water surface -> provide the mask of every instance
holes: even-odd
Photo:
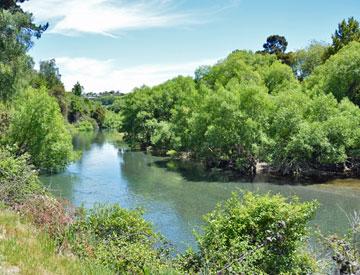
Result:
[[[212,210],[216,204],[230,197],[233,191],[242,190],[247,190],[260,193],[272,192],[290,196],[297,195],[302,200],[318,200],[321,205],[312,224],[329,233],[345,233],[348,227],[348,221],[345,213],[351,213],[355,210],[360,211],[360,180],[338,180],[327,182],[323,184],[315,184],[295,185],[285,181],[270,181],[265,177],[259,176],[252,181],[246,180],[230,180],[226,173],[205,173],[198,165],[180,163],[143,153],[128,150],[125,144],[120,143],[113,139],[113,135],[100,134],[83,134],[74,138],[74,144],[77,149],[83,151],[81,159],[67,167],[63,173],[51,176],[41,177],[42,181],[57,195],[67,199],[77,206],[82,205],[90,207],[97,203],[118,203],[123,207],[131,209],[139,207],[146,209],[145,218],[151,221],[155,227],[159,231],[175,244],[178,249],[182,250],[189,246],[194,245],[193,229],[198,229],[202,222],[202,216]]]

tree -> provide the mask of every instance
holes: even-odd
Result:
[[[276,35],[272,35],[268,37],[266,43],[262,45],[264,49],[265,50],[257,52],[260,53],[275,54],[277,57],[281,62],[290,66],[293,62],[294,57],[292,52],[286,53],[285,54],[288,44],[288,43],[285,37],[284,36]]]
[[[346,22],[345,18],[341,23],[338,24],[338,28],[332,36],[332,46],[330,49],[330,55],[332,55],[338,52],[339,50],[353,41],[357,41],[360,42],[360,31],[359,22],[352,17],[350,17]]]
[[[59,69],[56,64],[56,60],[54,59],[50,59],[52,60],[45,61],[41,61],[40,64],[40,68],[39,72],[40,76],[44,79],[47,88],[50,89],[58,85],[62,85],[61,78],[61,74],[59,73]]]
[[[23,32],[23,26],[29,23],[30,19],[26,14],[20,13],[12,14],[7,11],[0,11],[0,88],[0,99],[5,100],[9,100],[26,86],[29,81],[29,75],[31,74],[31,70],[33,66],[33,61],[26,53],[29,44],[31,44],[31,37],[27,33]]]
[[[8,144],[17,144],[17,154],[21,155],[28,151],[32,163],[38,168],[43,171],[50,172],[55,172],[62,169],[73,159],[72,140],[69,132],[66,127],[58,105],[55,99],[49,95],[45,89],[35,90],[30,88],[19,97],[14,105],[15,111],[11,119],[8,137]]]
[[[265,44],[263,44],[264,52],[271,54],[274,54],[285,53],[288,45],[288,43],[285,37],[284,36],[276,35],[272,35],[268,37]]]
[[[194,76],[195,74],[195,82],[199,82],[202,79],[210,72],[211,68],[211,66],[203,65],[199,67],[195,70]]]
[[[0,9],[15,11],[22,11],[21,7],[17,4],[20,3],[22,3],[29,0],[2,0],[0,3]]]
[[[315,69],[317,67],[324,63],[326,58],[326,54],[329,48],[329,46],[323,43],[319,42],[313,41],[309,46],[304,49],[299,50],[294,53],[294,62],[291,66],[297,78],[302,81],[306,78],[311,75],[311,74]]]
[[[80,97],[82,95],[84,87],[83,89],[83,86],[78,82],[77,82],[72,89],[72,93],[75,95]]]
[[[332,93],[339,101],[346,97],[359,106],[360,106],[360,75],[359,71],[360,65],[360,43],[354,41],[341,49],[338,53],[332,56],[322,65],[316,68],[312,75],[305,82],[307,88],[314,90],[320,93]]]
[[[37,38],[40,38],[43,32],[47,30],[49,26],[48,22],[44,25],[37,25],[33,23],[32,14],[27,12],[24,12],[21,7],[18,3],[22,3],[29,0],[2,0],[0,3],[0,12],[7,11],[8,11],[13,14],[22,14],[26,16],[28,20],[24,20],[21,27],[24,35],[33,36]]]

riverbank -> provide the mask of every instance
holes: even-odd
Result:
[[[54,240],[49,237],[45,232],[36,227],[28,221],[26,217],[22,217],[16,212],[0,208],[0,274],[56,274],[115,274],[103,266],[96,265],[90,262],[81,260],[70,252],[65,252],[59,253],[58,248]]]
[[[221,165],[213,166],[208,165],[205,161],[196,158],[189,152],[177,152],[173,150],[165,151],[167,150],[159,150],[149,147],[140,151],[157,157],[161,157],[181,163],[185,163],[194,164],[202,167],[205,173],[212,173],[212,171],[217,171],[217,173],[222,173],[227,176],[230,180],[234,180],[246,178],[251,181],[257,176],[264,177],[272,180],[297,184],[310,182],[317,183],[321,183],[332,180],[341,179],[353,179],[360,178],[359,162],[348,163],[347,165],[343,164],[323,165],[315,167],[307,166],[309,167],[303,167],[296,172],[284,170],[265,162],[255,162],[254,168],[252,174],[244,173],[235,169],[233,164],[222,162]]]

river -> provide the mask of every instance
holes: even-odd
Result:
[[[118,141],[115,134],[89,133],[74,137],[74,145],[76,149],[82,151],[82,157],[76,162],[68,166],[64,172],[54,175],[41,177],[42,182],[56,195],[66,199],[79,206],[91,207],[96,204],[109,204],[118,203],[123,207],[131,209],[141,207],[146,210],[145,218],[153,223],[156,230],[160,232],[172,242],[178,250],[183,250],[190,246],[194,246],[193,230],[199,230],[202,223],[202,216],[214,208],[216,204],[229,198],[232,192],[242,190],[247,190],[260,193],[280,193],[288,197],[296,195],[302,200],[318,200],[320,207],[312,224],[313,228],[318,227],[324,232],[344,234],[349,226],[348,219],[345,213],[351,214],[355,211],[360,211],[360,180],[351,179],[335,180],[319,184],[309,182],[305,184],[296,184],[283,181],[270,181],[265,177],[258,176],[253,181],[245,180],[231,180],[224,172],[205,172],[199,165],[187,163],[181,163],[150,155],[143,152],[129,150],[126,145]]]

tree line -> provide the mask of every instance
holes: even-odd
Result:
[[[341,22],[332,38],[332,45],[314,42],[304,49],[287,53],[287,41],[283,36],[273,35],[268,38],[261,51],[256,52],[237,50],[213,66],[201,66],[196,70],[194,78],[180,76],[154,87],[142,87],[116,101],[123,118],[122,130],[125,134],[125,138],[130,144],[162,153],[185,155],[204,162],[207,167],[218,167],[235,170],[245,174],[255,174],[257,163],[266,162],[272,172],[284,175],[303,174],[313,170],[321,170],[331,172],[351,171],[358,175],[360,140],[359,124],[360,120],[359,100],[360,88],[360,31],[359,24],[353,17]]]
[[[31,14],[23,11],[20,4],[26,0],[6,0],[0,3],[0,211],[13,211],[22,222],[29,221],[42,231],[47,235],[42,241],[48,252],[61,254],[64,259],[78,262],[77,274],[83,274],[90,270],[100,270],[106,274],[232,274],[306,274],[324,271],[314,255],[305,249],[305,244],[310,234],[308,224],[317,209],[317,202],[300,202],[296,198],[286,199],[278,195],[236,194],[205,217],[203,231],[197,234],[198,251],[190,250],[176,255],[163,237],[155,232],[151,224],[144,220],[141,210],[128,211],[116,205],[91,209],[75,209],[55,198],[41,185],[37,172],[58,172],[76,157],[71,144],[71,123],[80,127],[118,125],[131,145],[160,150],[186,152],[210,166],[228,167],[251,174],[257,162],[266,161],[284,173],[300,172],[307,167],[331,166],[356,167],[360,117],[358,105],[360,44],[352,38],[339,49],[333,45],[334,51],[326,60],[318,52],[325,52],[321,45],[299,52],[298,62],[289,67],[275,49],[273,53],[255,53],[237,50],[212,67],[200,67],[194,77],[178,77],[154,88],[142,87],[127,95],[117,97],[106,110],[98,103],[82,97],[83,87],[77,82],[70,93],[65,92],[55,60],[41,62],[39,71],[34,70],[34,62],[26,52],[48,27],[34,24]],[[343,274],[354,274],[359,271],[359,251],[356,239],[359,233],[359,222],[355,216],[351,233],[344,238],[325,237],[324,247],[332,256],[332,269]],[[20,247],[22,251],[27,245],[7,236],[17,230],[2,233],[0,240],[1,270],[4,261],[12,260],[12,265],[27,261],[35,250],[27,254],[25,259],[17,255],[11,259],[9,254]],[[348,37],[345,30],[350,20],[333,37]],[[265,51],[273,49],[274,39],[269,39]]]

